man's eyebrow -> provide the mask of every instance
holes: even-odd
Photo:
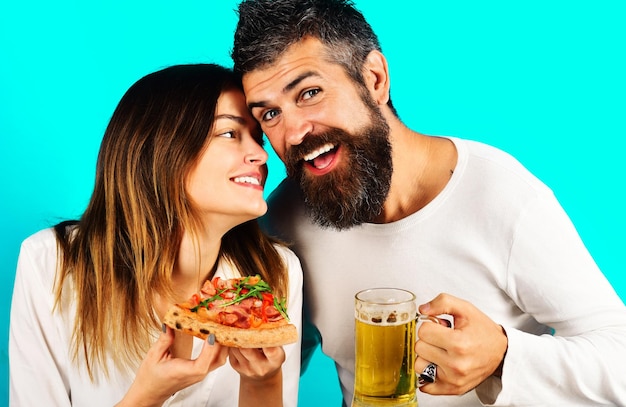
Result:
[[[293,80],[286,85],[282,90],[283,94],[288,92],[292,90],[300,83],[304,80],[310,77],[315,76],[319,76],[319,74],[314,71],[306,71],[299,75]],[[260,101],[256,102],[252,102],[248,103],[248,108],[251,109],[259,107],[263,107],[267,106],[268,102],[266,101]]]
[[[307,71],[297,76],[294,80],[290,82],[284,87],[282,93],[286,93],[290,91],[294,88],[301,82],[305,79],[312,76],[319,76],[316,72],[312,71]]]

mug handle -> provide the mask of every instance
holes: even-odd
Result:
[[[454,324],[453,323],[453,317],[448,315],[436,317],[422,314],[416,313],[415,321],[433,322],[445,326],[449,328],[453,328]]]

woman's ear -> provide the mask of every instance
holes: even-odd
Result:
[[[372,50],[366,58],[363,69],[364,81],[374,100],[380,105],[385,105],[389,101],[390,95],[390,80],[388,66],[386,59],[382,53],[376,50]]]

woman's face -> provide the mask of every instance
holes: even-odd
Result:
[[[223,226],[224,232],[237,225],[260,216],[266,212],[267,206],[263,196],[263,188],[267,175],[266,161],[268,157],[267,152],[262,147],[262,131],[247,109],[244,94],[238,89],[224,91],[218,99],[214,126],[210,133],[208,145],[200,155],[197,163],[188,176],[186,188],[188,196],[200,211],[206,222],[212,227]]]

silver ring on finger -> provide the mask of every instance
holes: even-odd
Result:
[[[426,384],[435,383],[436,379],[437,365],[433,363],[429,363],[420,374],[418,380],[419,386],[422,386]]]

